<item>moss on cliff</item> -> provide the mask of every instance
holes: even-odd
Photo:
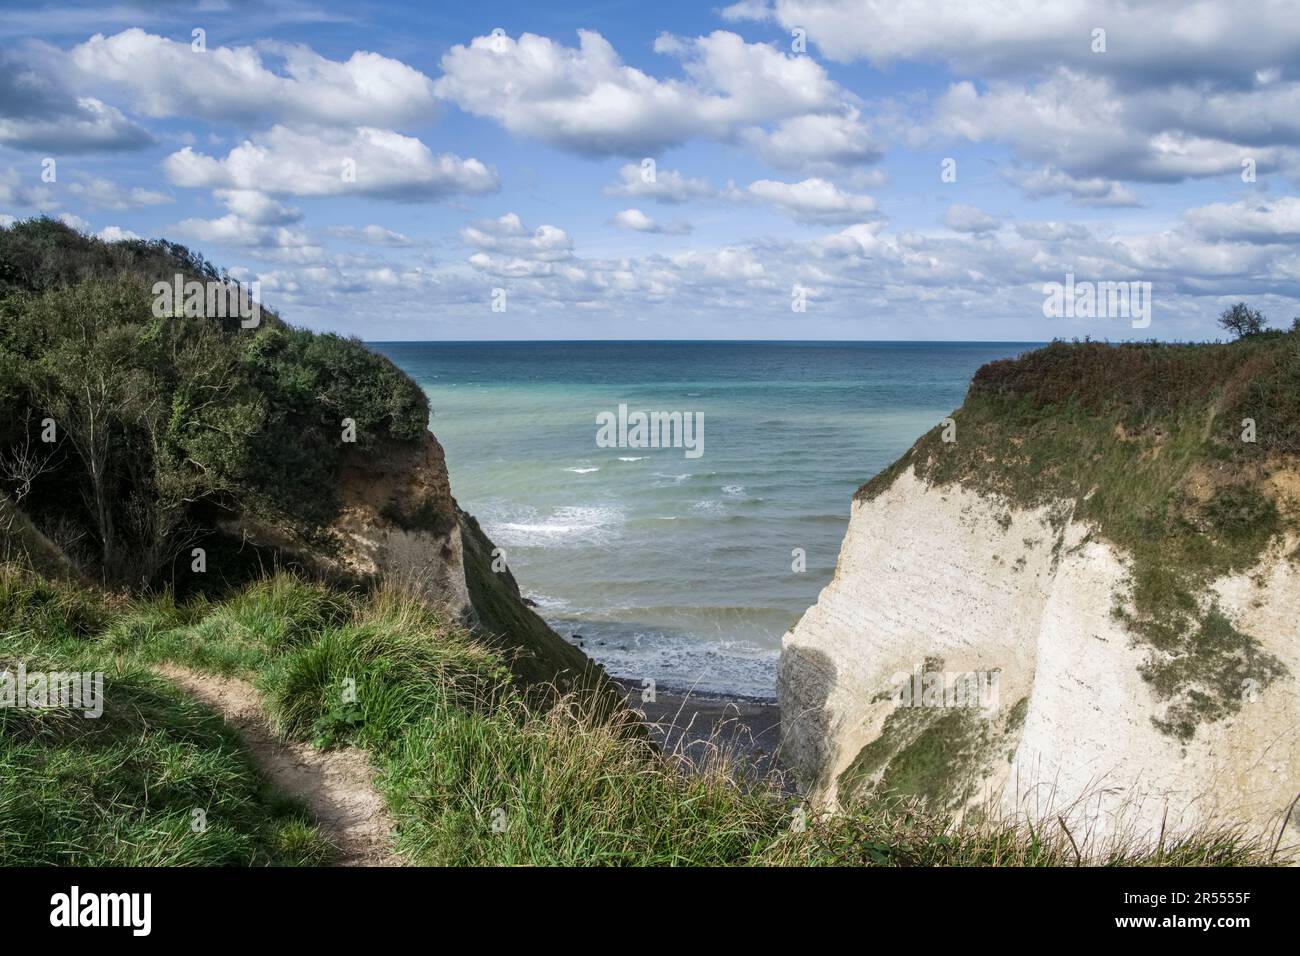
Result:
[[[1243,686],[1261,689],[1285,673],[1280,661],[1261,651],[1258,640],[1231,627],[1208,594],[1208,585],[1216,578],[1253,567],[1280,533],[1297,528],[1297,501],[1279,491],[1300,476],[1300,332],[1259,334],[1230,344],[1176,345],[1153,343],[1111,345],[1093,342],[1055,343],[1017,358],[990,363],[978,371],[962,407],[953,413],[957,440],[944,443],[941,425],[928,432],[900,459],[857,491],[859,501],[879,496],[907,467],[932,484],[958,483],[1021,508],[1061,504],[1131,559],[1129,593],[1119,596],[1116,613],[1150,654],[1142,672],[1166,713],[1153,719],[1164,731],[1189,740],[1200,722],[1219,720],[1240,710]]]
[[[972,706],[953,705],[958,687],[945,685],[943,692],[944,704],[908,706],[897,702],[883,722],[879,735],[862,749],[837,780],[841,803],[875,792],[893,798],[921,799],[937,809],[957,809],[970,799],[990,767],[989,754],[1020,730],[1024,715],[1024,699],[1005,714]],[[963,683],[961,701],[978,701],[977,675],[967,674],[954,678]],[[930,656],[922,664],[921,672],[936,675],[943,673],[944,660]],[[876,703],[892,698],[895,688],[876,697]]]

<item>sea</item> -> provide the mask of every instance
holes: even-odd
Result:
[[[391,359],[423,388],[431,403],[430,427],[444,447],[454,496],[479,520],[538,612],[561,634],[618,676],[664,688],[763,698],[773,697],[780,640],[832,578],[854,491],[958,406],[979,366],[1035,348],[1035,343],[917,342],[565,342],[375,342],[368,346]]]

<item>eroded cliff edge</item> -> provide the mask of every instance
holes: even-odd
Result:
[[[508,569],[492,562],[493,544],[453,498],[442,447],[428,428],[432,410],[419,386],[387,359],[354,340],[292,327],[265,303],[251,322],[207,306],[237,287],[234,279],[191,250],[163,239],[105,242],[44,217],[0,227],[0,450],[0,562],[13,561],[51,576],[70,577],[112,592],[215,598],[283,566],[351,588],[396,581],[474,627],[530,685],[596,685],[614,691],[601,670],[530,611]],[[169,289],[181,279],[205,293],[181,309],[159,306],[154,283]]]
[[[779,676],[785,754],[807,788],[826,803],[847,803],[868,790],[913,795],[956,809],[994,804],[1004,814],[1077,820],[1089,833],[1125,832],[1150,838],[1212,819],[1275,829],[1300,787],[1300,553],[1296,529],[1300,506],[1300,333],[1211,346],[1062,344],[980,369],[962,407],[857,494],[833,581],[784,640]],[[942,674],[951,700],[953,685],[995,675],[994,706],[898,706],[899,675]]]

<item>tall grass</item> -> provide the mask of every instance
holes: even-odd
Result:
[[[70,641],[120,666],[117,708],[117,765],[106,747],[57,752],[67,773],[90,773],[101,789],[62,786],[54,775],[33,782],[43,809],[16,815],[26,836],[11,845],[10,860],[49,860],[41,839],[80,849],[84,859],[104,859],[111,846],[140,847],[131,858],[163,863],[230,861],[313,861],[300,818],[281,815],[259,831],[248,817],[264,805],[235,745],[140,669],[163,660],[248,677],[262,689],[273,725],[285,736],[326,744],[353,743],[369,751],[398,830],[398,850],[412,862],[436,865],[991,865],[1224,865],[1264,862],[1266,854],[1236,831],[1207,831],[1151,848],[1117,839],[1078,858],[1067,834],[983,818],[962,820],[932,812],[919,802],[873,799],[824,818],[806,809],[784,786],[737,771],[736,755],[716,747],[701,761],[663,753],[651,744],[633,715],[597,713],[580,694],[551,695],[545,706],[514,677],[499,655],[454,620],[399,590],[343,594],[281,574],[218,603],[176,606],[163,597],[118,610],[95,634],[56,638],[50,646],[67,655]],[[185,809],[201,796],[230,802],[214,816],[233,822],[219,855],[184,839]],[[60,737],[4,727],[0,746],[28,771]],[[154,778],[146,798],[136,766],[181,768],[161,793]],[[150,744],[138,754],[132,734],[146,730]],[[133,807],[147,811],[140,830],[131,825]],[[16,795],[0,814],[14,816]]]
[[[135,605],[7,567],[0,569],[0,670],[14,670],[20,661],[30,671],[102,671],[104,713],[93,719],[72,708],[32,709],[0,708],[0,866],[29,865],[131,866],[166,865],[306,865],[326,860],[328,848],[303,808],[272,793],[260,779],[241,741],[211,714],[178,689],[134,663],[106,652],[98,633],[133,619],[138,630],[161,617],[158,605]]]

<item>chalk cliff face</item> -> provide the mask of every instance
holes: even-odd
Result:
[[[1249,566],[1206,577],[1192,613],[1205,622],[1180,644],[1150,645],[1134,632],[1131,598],[1136,567],[1134,556],[1101,533],[1096,522],[1078,513],[1087,496],[1016,503],[973,480],[944,480],[918,474],[929,452],[914,451],[875,488],[856,497],[833,580],[784,639],[778,681],[783,717],[784,754],[813,798],[832,807],[871,789],[918,796],[955,810],[995,807],[1005,815],[1067,820],[1100,837],[1118,832],[1153,839],[1209,821],[1244,823],[1257,833],[1275,834],[1300,785],[1300,551],[1292,525],[1271,536]],[[911,707],[900,691],[919,670],[949,690]],[[985,706],[951,706],[954,685],[972,690],[977,676],[988,677],[995,692]],[[1295,512],[1294,469],[1282,468],[1269,481],[1284,514]],[[1191,708],[1200,716],[1190,731],[1173,718]],[[1300,835],[1295,813],[1289,833]]]

